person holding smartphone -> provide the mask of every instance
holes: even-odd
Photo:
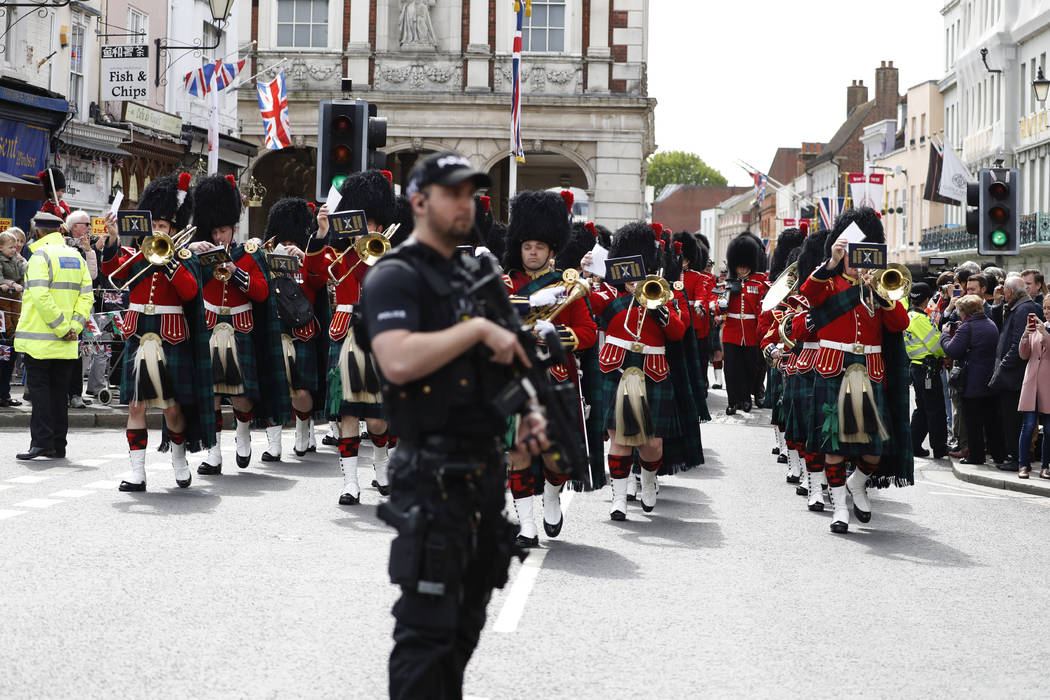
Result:
[[[1018,478],[1029,479],[1031,453],[1036,425],[1042,425],[1044,433],[1040,477],[1050,480],[1050,337],[1045,324],[1035,313],[1029,313],[1018,349],[1019,357],[1027,362],[1017,410],[1021,412],[1021,428],[1018,447],[1019,462]]]

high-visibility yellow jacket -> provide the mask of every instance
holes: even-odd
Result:
[[[14,349],[37,359],[76,359],[78,355],[78,336],[86,325],[92,309],[93,299],[92,283],[86,263],[77,251],[67,246],[61,233],[54,232],[46,235],[30,245],[32,252],[26,274],[22,311],[14,337]],[[63,339],[71,330],[75,333],[74,339]]]
[[[909,311],[910,323],[904,334],[905,347],[911,363],[920,364],[926,357],[935,357],[940,358],[944,357],[944,352],[940,345],[940,333],[934,326],[927,314],[920,310],[913,309]]]

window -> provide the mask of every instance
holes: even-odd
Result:
[[[149,26],[149,19],[148,15],[133,8],[128,8],[127,30],[129,34],[138,34],[138,36],[130,36],[126,39],[128,44],[146,44],[148,40]]]
[[[82,107],[83,100],[84,74],[85,59],[83,54],[85,45],[85,28],[83,14],[74,11],[70,37],[70,71],[69,100],[74,106],[76,115],[83,117],[85,113]]]
[[[277,45],[283,47],[318,48],[328,47],[328,0],[277,0]]]
[[[533,0],[531,17],[526,17],[523,32],[523,50],[535,52],[563,52],[565,48],[566,4],[565,0]]]

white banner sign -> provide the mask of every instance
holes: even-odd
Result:
[[[117,45],[101,47],[101,100],[126,102],[133,101],[146,101],[148,92],[149,70],[148,45]]]

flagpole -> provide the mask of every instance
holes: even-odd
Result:
[[[235,90],[239,89],[246,84],[246,83],[255,79],[260,75],[275,68],[280,65],[288,61],[288,56],[279,61],[259,71],[255,74],[249,77],[245,78],[235,86],[232,88]]]
[[[211,103],[209,113],[208,144],[209,144],[208,157],[208,175],[218,174],[218,92],[216,84],[216,71],[213,71],[210,78],[209,85],[211,97]]]

